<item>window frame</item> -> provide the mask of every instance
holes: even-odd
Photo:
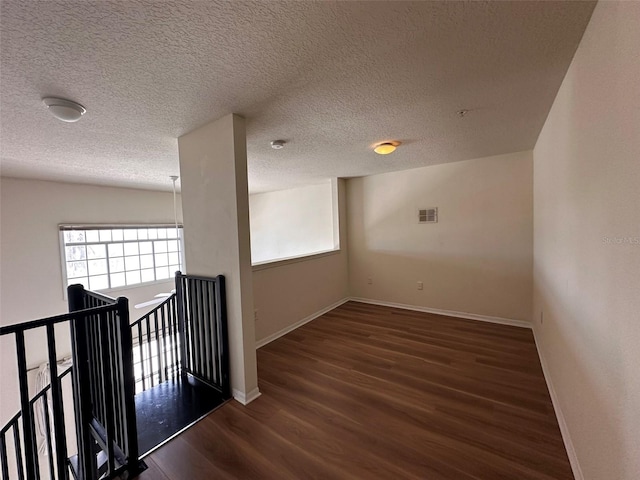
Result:
[[[67,287],[71,279],[68,276],[67,263],[74,260],[67,260],[66,246],[81,245],[85,246],[94,245],[105,245],[106,274],[109,287],[95,290],[101,292],[110,292],[161,284],[171,281],[175,272],[170,272],[168,278],[136,283],[126,284],[118,286],[111,286],[111,274],[120,272],[111,272],[109,252],[109,244],[137,243],[139,248],[140,242],[149,241],[153,242],[159,239],[116,240],[91,242],[81,242],[67,244],[65,240],[65,232],[71,231],[106,230],[135,230],[159,228],[176,229],[176,224],[163,223],[143,224],[58,224],[59,236],[60,258],[63,292],[63,299],[67,299]],[[178,267],[181,271],[185,271],[184,240],[184,229],[182,224],[178,224]],[[155,250],[151,252],[153,263],[154,279],[156,275],[155,271],[158,266],[156,265]],[[84,260],[87,264],[87,277],[78,277],[79,280],[83,278],[90,279],[88,263],[90,259],[86,255]],[[145,269],[139,268],[130,270],[140,272]],[[126,266],[122,273],[127,274]],[[124,253],[121,258],[126,259]],[[139,259],[141,254],[137,253]]]

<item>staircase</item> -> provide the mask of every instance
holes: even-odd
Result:
[[[20,392],[20,410],[0,431],[0,469],[3,480],[77,479],[82,480],[132,478],[146,468],[142,457],[230,398],[227,327],[224,277],[206,278],[183,275],[177,271],[175,293],[142,318],[130,324],[127,298],[116,299],[73,285],[68,288],[69,313],[58,316],[0,328],[0,336],[14,336]],[[46,334],[50,384],[29,396],[25,333],[39,330]],[[55,328],[68,324],[71,341],[73,365],[59,373]],[[39,454],[36,424],[41,435]],[[67,390],[72,390],[71,399],[64,397]]]

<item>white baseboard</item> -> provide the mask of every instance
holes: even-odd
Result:
[[[349,301],[349,298],[344,298],[335,303],[324,308],[282,329],[275,333],[264,338],[256,343],[256,349],[260,348],[269,343],[281,337],[307,323],[311,321]]]
[[[531,329],[532,325],[528,321],[489,316],[470,313],[438,309],[433,308],[382,301],[357,297],[351,297],[350,300],[357,302],[397,308],[428,313],[436,314],[453,317],[507,325]]]
[[[260,348],[269,343],[336,308],[349,301],[372,304],[422,312],[437,314],[454,317],[507,325],[525,328],[532,328],[529,322],[522,320],[511,319],[460,312],[423,307],[376,300],[357,297],[346,297],[333,304],[326,307],[286,327],[275,333],[264,338],[256,343],[256,349]]]
[[[562,412],[557,394],[553,385],[548,367],[539,344],[535,329],[533,329],[534,338],[537,350],[544,376],[552,402],[554,410],[558,423],[563,441],[570,463],[575,480],[584,480],[584,478],[578,459],[563,412]]]
[[[245,393],[238,390],[234,389],[232,393],[234,399],[243,405],[247,405],[260,396],[261,394],[257,386],[251,391],[245,394]]]

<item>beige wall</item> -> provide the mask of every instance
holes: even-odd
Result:
[[[345,180],[338,180],[338,196],[340,227],[340,238],[341,250],[318,256],[254,267],[254,306],[257,310],[256,333],[256,341],[260,343],[300,321],[346,298],[349,294],[347,252],[345,246],[347,244]]]
[[[640,478],[640,70],[640,2],[599,2],[534,149],[535,235],[534,262],[534,313],[536,338],[575,453],[585,479],[634,480]]]
[[[67,312],[62,275],[58,224],[65,223],[173,223],[173,198],[171,193],[7,178],[0,178],[0,325],[7,325]],[[17,411],[17,380],[15,376],[15,353],[12,340],[5,336],[0,342],[2,369],[0,401],[0,424]],[[157,293],[171,290],[173,282],[169,281],[150,286],[108,291],[108,295],[129,297],[131,308],[136,303],[148,300]],[[26,338],[28,347],[27,366],[35,366],[47,360],[44,335],[40,336],[30,333]],[[58,351],[60,357],[70,354],[67,329],[59,328]],[[143,311],[131,309],[132,319],[141,316]]]
[[[253,310],[253,291],[250,238],[245,119],[237,115],[229,114],[178,138],[184,221],[184,239],[187,273],[209,277],[224,275],[226,283],[227,313],[231,383],[234,397],[243,404],[258,396],[257,370]]]
[[[2,325],[16,323],[66,312],[67,306],[64,295],[58,225],[66,223],[130,223],[134,224],[173,223],[173,198],[172,193],[8,178],[2,177],[0,185],[0,216],[1,226],[0,321]],[[130,298],[131,306],[171,287],[173,280],[155,286],[146,288],[115,289],[104,293],[114,296],[122,295]],[[181,222],[181,208],[178,202],[178,218]],[[34,298],[33,291],[39,294]]]
[[[285,190],[250,195],[251,254],[253,264],[257,263],[334,249],[332,195],[332,184],[327,181],[326,183]]]
[[[530,151],[427,167],[348,180],[348,231],[350,287],[352,296],[422,307],[518,320],[530,320],[531,310],[532,226],[532,156]],[[437,224],[418,224],[416,214],[418,207],[439,207],[439,220]],[[416,288],[420,280],[425,288],[421,291]]]

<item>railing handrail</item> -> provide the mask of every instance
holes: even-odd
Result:
[[[0,327],[0,336],[22,332],[35,328],[43,327],[56,324],[61,322],[73,320],[90,315],[112,312],[117,309],[117,305],[106,305],[104,306],[89,308],[66,313],[51,317],[24,322],[6,326]]]
[[[101,293],[90,290],[85,290],[85,294],[89,297],[92,297],[96,299],[100,300],[108,304],[113,304],[117,303],[117,299]]]
[[[182,346],[180,364],[182,371],[200,380],[221,393],[225,399],[230,397],[228,330],[227,322],[225,276],[221,275],[214,277],[204,277],[184,274],[176,271],[176,286],[180,340]]]
[[[68,286],[69,312],[41,319],[0,327],[0,336],[10,336],[15,339],[20,399],[20,410],[0,431],[0,463],[2,479],[8,478],[8,461],[5,436],[13,432],[18,478],[36,479],[41,465],[38,451],[36,427],[40,428],[42,419],[36,411],[39,402],[44,402],[44,426],[49,458],[49,474],[61,479],[68,478],[68,469],[70,465],[74,475],[88,480],[97,477],[99,469],[96,447],[100,447],[107,456],[107,478],[114,478],[125,470],[133,475],[141,470],[137,441],[132,354],[132,341],[129,321],[128,300],[123,297],[117,299],[85,290],[81,284]],[[27,374],[27,353],[25,338],[27,330],[46,330],[50,381],[30,398]],[[77,461],[69,460],[64,413],[64,407],[61,380],[69,374],[72,381],[76,431]],[[64,322],[70,323],[73,365],[60,374],[58,368],[55,326]],[[104,428],[96,433],[91,428],[96,422]],[[56,445],[54,458],[51,445],[54,440]],[[116,452],[126,452],[117,457]]]
[[[173,293],[160,303],[153,309],[144,315],[134,322],[130,324],[132,329],[139,324],[144,320],[150,319],[153,314],[159,311],[167,305],[172,299],[176,297],[176,293]]]
[[[0,336],[11,335],[15,336],[21,409],[0,431],[0,454],[3,480],[6,476],[7,459],[5,436],[13,431],[19,472],[25,472],[28,479],[36,478],[39,465],[36,427],[41,428],[41,417],[36,415],[37,402],[44,402],[45,425],[51,475],[66,478],[69,464],[75,473],[86,478],[97,477],[99,467],[95,453],[100,450],[106,454],[106,478],[114,478],[125,470],[134,475],[145,467],[139,461],[135,403],[134,399],[136,382],[133,363],[134,329],[137,329],[140,358],[142,390],[146,389],[145,368],[149,368],[148,381],[152,387],[172,377],[199,379],[221,393],[224,399],[230,398],[228,337],[226,318],[225,280],[223,275],[212,278],[186,275],[176,272],[176,291],[136,321],[129,323],[128,299],[122,297],[114,299],[106,295],[85,290],[81,284],[68,287],[69,312],[51,317],[0,327]],[[29,399],[26,358],[25,331],[44,327],[47,335],[50,381]],[[72,461],[68,458],[61,380],[71,373],[75,415],[77,455]],[[73,366],[60,373],[58,369],[55,325],[70,321]],[[51,407],[53,401],[53,426],[48,411]],[[55,461],[52,452],[53,439],[55,444]]]
[[[185,274],[181,273],[183,272],[177,271],[175,276],[179,278],[186,279],[197,280],[211,282],[216,282],[220,280],[218,279],[224,278],[224,275],[218,275],[214,277],[199,276],[190,274]]]
[[[119,296],[115,304],[86,310],[96,321],[72,322],[72,343],[74,362],[74,397],[76,420],[76,433],[78,449],[77,472],[79,477],[92,478],[98,476],[98,466],[96,462],[96,444],[106,456],[106,478],[115,478],[122,467],[133,475],[140,470],[135,409],[131,332],[129,322],[128,299]],[[80,285],[69,286],[69,310],[75,313],[96,302],[110,302],[108,297],[88,292]],[[127,464],[117,467],[116,446],[126,453]],[[105,310],[98,315],[93,314],[101,308]],[[94,428],[97,423],[102,429]]]
[[[0,431],[0,435],[6,434],[10,428],[14,426],[20,418],[23,412],[19,411],[14,415]],[[49,383],[30,399],[30,403],[32,406],[46,394],[51,388],[51,383]],[[70,373],[73,367],[71,366],[66,369],[60,374],[57,376],[60,380]]]

